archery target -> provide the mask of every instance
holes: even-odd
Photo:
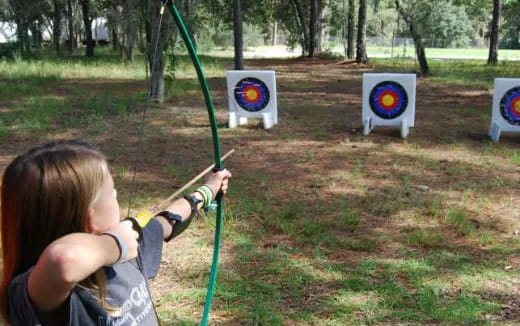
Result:
[[[492,119],[489,131],[489,134],[493,141],[498,142],[500,137],[501,132],[520,132],[520,79],[506,78],[496,78],[494,82],[494,89],[492,115]]]
[[[378,116],[384,119],[394,119],[400,116],[406,109],[408,105],[408,96],[403,86],[397,82],[393,81],[383,81],[374,86],[371,91],[369,97],[369,102],[371,110]]]
[[[241,108],[247,111],[252,112],[256,112],[260,111],[266,107],[269,102],[270,98],[269,90],[265,83],[259,79],[252,77],[247,77],[242,79],[238,82],[234,88],[234,96],[237,103]]]
[[[269,71],[238,70],[236,71],[227,71],[227,85],[229,109],[229,124],[231,128],[243,123],[237,121],[247,121],[247,118],[261,118],[264,122],[264,128],[269,128],[278,122],[276,85],[275,72]]]
[[[362,114],[363,132],[366,136],[375,126],[395,126],[401,128],[401,134],[403,138],[407,135],[410,127],[414,127],[415,111],[416,74],[375,73],[365,73],[363,76],[363,91]]]
[[[520,87],[515,87],[508,90],[502,97],[500,103],[500,112],[503,118],[511,124],[519,126],[520,124]]]

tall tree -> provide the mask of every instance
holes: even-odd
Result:
[[[57,55],[61,55],[60,48],[62,15],[64,5],[63,1],[59,0],[52,0],[52,20],[53,42],[55,50]]]
[[[310,45],[308,30],[303,7],[301,0],[292,0],[292,3],[294,8],[297,15],[297,20],[299,24],[301,38],[302,56],[306,56],[304,55],[309,52],[309,43]]]
[[[68,49],[69,55],[73,55],[75,47],[77,46],[74,32],[74,22],[73,5],[73,1],[75,0],[67,0],[67,9],[66,13],[67,17],[68,35]]]
[[[186,24],[186,27],[195,47],[196,47],[197,43],[196,31],[197,25],[197,19],[195,16],[195,4],[194,0],[184,0],[184,5],[182,6],[183,12],[184,20]]]
[[[86,57],[94,57],[94,44],[92,32],[92,19],[91,4],[90,0],[79,0],[81,6],[85,33]]]
[[[366,49],[366,43],[367,9],[367,0],[360,0],[359,4],[358,21],[357,45],[356,62],[366,64],[368,60]]]
[[[514,1],[509,1],[504,3],[501,10],[501,17],[503,21],[501,32],[502,37],[499,43],[507,45],[508,48],[513,49],[520,49],[520,0],[516,0]]]
[[[491,25],[490,37],[489,46],[489,52],[487,64],[489,65],[493,65],[497,64],[498,60],[498,48],[499,28],[499,24],[501,8],[501,0],[493,0],[493,15]]]
[[[135,0],[123,0],[123,27],[124,39],[123,50],[126,60],[133,61],[134,53],[134,49],[137,39],[137,35],[139,23],[137,17]]]
[[[170,15],[164,15],[164,10],[161,11],[161,1],[147,1],[147,41],[148,39],[147,52],[148,60],[151,78],[150,83],[149,97],[151,101],[160,103],[164,101],[165,93],[164,71],[165,69],[165,56],[164,54],[168,46],[168,42],[171,36],[171,22]],[[164,16],[161,18],[161,13]]]
[[[271,45],[273,46],[277,45],[278,26],[278,21],[277,19],[273,17],[272,29],[271,38]],[[277,4],[276,1],[277,0],[273,0],[272,3],[273,8],[275,8]]]
[[[40,6],[42,1],[37,1],[33,2],[25,0],[9,0],[9,7],[13,15],[13,19],[17,27],[17,36],[20,52],[23,54],[31,52],[31,40],[29,30],[31,26],[31,21],[36,18],[38,14],[41,10]]]
[[[36,17],[31,18],[30,21],[29,27],[31,35],[31,41],[32,45],[36,48],[42,48],[43,44],[43,26],[41,16],[39,12]]]
[[[348,0],[348,5],[347,26],[346,36],[347,40],[346,39],[347,46],[346,55],[348,59],[352,59],[354,56],[354,26],[355,4],[355,0]]]
[[[420,6],[414,1],[409,7],[404,8],[399,0],[395,0],[396,8],[403,20],[405,21],[409,28],[410,33],[414,41],[417,59],[418,59],[422,75],[429,75],[429,66],[427,60],[421,32],[419,29],[418,17],[416,12]]]
[[[309,52],[308,57],[315,57],[317,54],[318,34],[319,26],[318,28],[319,20],[319,4],[318,0],[310,0],[310,13],[309,36]]]
[[[316,44],[315,53],[319,55],[322,51],[322,46],[325,35],[326,30],[325,29],[324,23],[325,19],[325,4],[324,0],[318,0],[318,12],[316,25],[317,33]]]
[[[234,65],[235,70],[244,70],[243,59],[243,32],[242,28],[243,22],[241,6],[241,0],[233,0],[233,24],[234,46]]]

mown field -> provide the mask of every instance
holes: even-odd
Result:
[[[426,48],[425,51],[427,57],[431,59],[468,59],[487,60],[489,53],[489,48]],[[406,45],[392,46],[368,46],[367,49],[368,56],[379,57],[403,57],[411,59],[415,59],[415,50],[412,39]],[[499,60],[520,61],[520,50],[503,49],[499,49]],[[331,45],[330,51],[339,55],[344,53],[343,45]]]
[[[361,77],[364,72],[413,72],[418,69],[412,61],[372,60],[367,67],[336,63],[341,60],[269,59],[246,61],[246,68],[276,70],[278,87],[279,125],[265,131],[257,120],[237,129],[228,129],[225,71],[233,66],[230,58],[202,57],[217,110],[223,150],[237,149],[225,163],[233,173],[231,188],[225,200],[225,221],[218,281],[210,320],[215,325],[520,325],[520,135],[504,134],[498,145],[488,138],[494,77],[520,77],[520,64],[511,62],[488,68],[482,61],[458,61],[432,62],[432,77],[418,79],[416,122],[407,139],[400,139],[398,129],[378,127],[367,137],[361,135]],[[14,156],[35,144],[54,139],[77,138],[97,144],[108,156],[124,215],[126,212],[142,110],[147,106],[144,62],[126,63],[108,52],[90,61],[79,57],[0,62],[0,172]],[[136,200],[131,212],[159,202],[213,162],[212,146],[207,116],[201,92],[188,58],[182,57],[164,105],[149,105]],[[184,235],[166,245],[161,273],[152,283],[154,300],[164,325],[197,325],[202,312],[213,246],[214,216],[198,219]]]

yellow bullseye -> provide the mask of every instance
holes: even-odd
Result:
[[[520,116],[520,100],[516,101],[516,102],[513,107],[513,110],[519,114]]]
[[[257,91],[253,90],[249,90],[245,92],[247,93],[245,94],[248,100],[253,101],[257,99],[258,98],[258,94]]]
[[[388,94],[387,94],[382,97],[381,102],[384,106],[388,107],[393,105],[395,102],[395,98],[392,96]]]

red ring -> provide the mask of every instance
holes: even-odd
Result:
[[[519,116],[520,116],[520,97],[516,97],[511,103],[511,111],[514,115]]]
[[[259,89],[257,88],[259,87],[253,86],[252,85],[250,86],[245,87],[243,92],[244,94],[244,99],[249,102],[251,103],[255,103],[259,102],[261,98]],[[255,98],[251,99],[246,95],[251,91],[253,91],[255,95]]]
[[[395,108],[397,106],[398,102],[398,96],[395,92],[390,90],[387,90],[382,92],[378,100],[379,105],[384,109],[387,110],[391,110]],[[383,98],[388,95],[391,96],[393,99],[394,100],[392,104],[391,105],[387,105],[382,102]]]

